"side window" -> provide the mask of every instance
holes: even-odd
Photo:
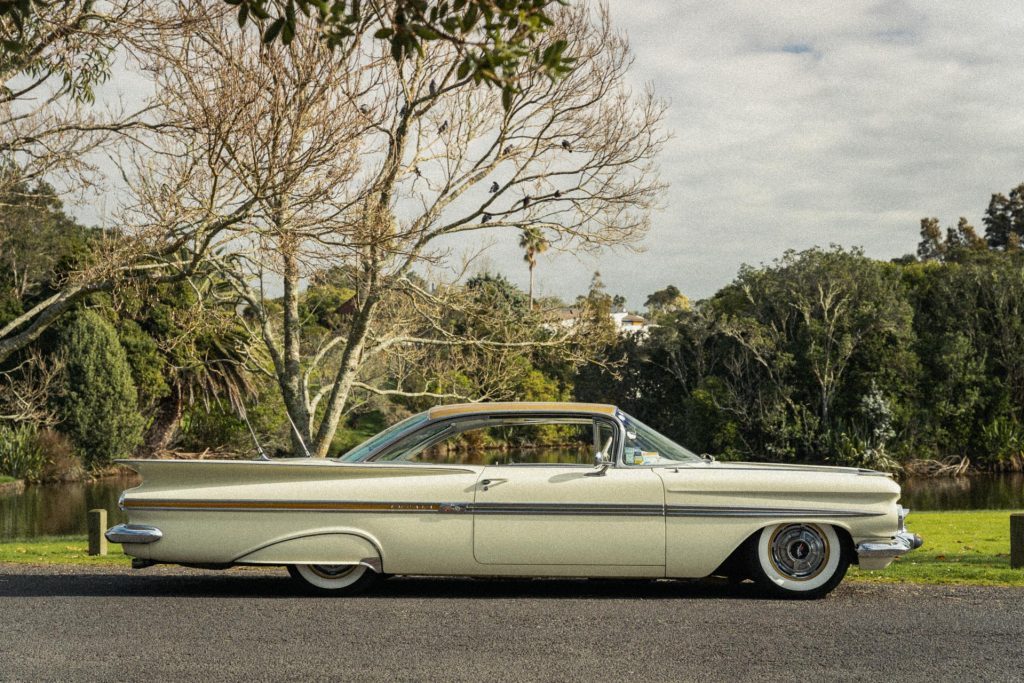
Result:
[[[608,423],[579,418],[567,419],[563,418],[541,421],[535,418],[509,419],[501,422],[473,420],[436,425],[406,437],[380,456],[377,461],[441,464],[505,465],[592,465],[597,452],[602,451],[611,457],[614,443],[614,430]]]

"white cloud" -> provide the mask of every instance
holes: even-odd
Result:
[[[584,289],[595,265],[611,290],[626,294],[633,305],[641,304],[646,294],[671,282],[692,296],[705,297],[732,278],[741,262],[759,263],[779,256],[784,249],[835,243],[864,246],[869,254],[886,259],[914,250],[918,218],[933,214],[952,224],[961,213],[978,223],[989,194],[1024,182],[1021,141],[1024,137],[1024,8],[1015,2],[936,3],[907,1],[828,3],[746,1],[723,3],[617,0],[611,4],[613,20],[630,35],[638,58],[632,75],[638,82],[649,81],[671,102],[667,124],[675,135],[661,163],[670,186],[664,211],[656,216],[645,255],[606,256],[588,267],[556,260],[537,269],[539,282],[549,292]]]

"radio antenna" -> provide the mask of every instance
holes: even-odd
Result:
[[[301,434],[297,428],[295,424],[287,410],[286,411],[286,415],[291,426],[304,452],[306,457],[312,457],[303,439]]]
[[[258,459],[265,461],[270,460],[270,458],[266,453],[259,442],[258,438],[247,417],[247,412],[243,408],[240,414],[250,433],[258,452]]]

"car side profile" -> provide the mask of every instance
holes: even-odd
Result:
[[[107,539],[124,545],[136,568],[164,562],[191,566],[282,565],[312,589],[340,594],[358,592],[385,575],[666,578],[695,578],[716,575],[753,580],[774,595],[805,598],[823,597],[842,580],[850,563],[878,570],[922,543],[903,526],[907,511],[898,504],[900,488],[887,474],[855,468],[720,462],[696,455],[612,405],[571,403],[482,403],[439,406],[401,421],[337,459],[304,458],[242,461],[124,460],[142,475],[142,485],[123,493],[121,504],[130,521],[107,530]]]

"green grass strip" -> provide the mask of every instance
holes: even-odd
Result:
[[[1011,511],[985,511],[912,512],[907,521],[907,528],[923,537],[925,545],[896,561],[885,570],[867,571],[851,568],[849,578],[860,581],[936,584],[1024,586],[1024,569],[1011,569],[1009,563],[1009,522]]]
[[[62,536],[0,542],[0,563],[52,564],[57,565],[129,565],[131,559],[123,554],[121,544],[108,544],[108,556],[88,556],[88,538],[80,536]]]

